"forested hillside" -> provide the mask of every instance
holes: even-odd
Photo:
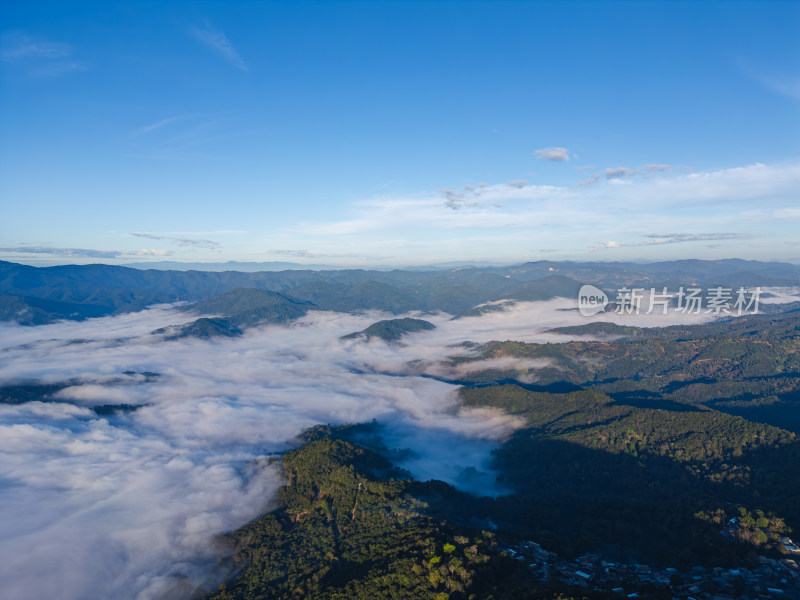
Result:
[[[227,540],[238,548],[231,569],[235,574],[209,600],[292,599],[448,599],[530,598],[528,597],[571,599],[566,584],[536,582],[522,566],[500,551],[494,534],[484,529],[453,526],[445,519],[429,514],[428,505],[418,497],[426,488],[406,478],[377,453],[325,434],[282,457],[282,464],[287,483],[279,492],[279,508],[239,529]]]
[[[464,378],[464,382],[489,382],[503,380],[536,381],[527,388],[546,392],[550,387],[597,390],[609,395],[622,404],[639,407],[690,409],[684,405],[700,405],[800,432],[800,312],[791,311],[778,314],[750,315],[730,320],[699,325],[658,328],[632,328],[603,323],[551,330],[556,333],[591,336],[605,341],[567,341],[563,343],[531,344],[512,341],[493,342],[484,346],[477,354],[453,359],[464,367],[483,358],[495,358],[508,356],[549,360],[549,367],[532,370],[509,369],[504,371],[476,369]]]

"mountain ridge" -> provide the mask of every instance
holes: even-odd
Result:
[[[374,309],[400,314],[411,311],[442,312],[457,315],[484,303],[507,299],[526,301],[544,300],[556,297],[574,297],[582,283],[590,283],[608,292],[625,286],[652,287],[696,284],[701,287],[724,286],[800,286],[800,266],[784,263],[727,259],[718,261],[676,261],[644,264],[630,263],[589,263],[541,261],[503,267],[467,267],[436,271],[343,269],[326,271],[296,270],[252,272],[228,271],[221,272],[140,270],[128,267],[97,264],[35,267],[0,260],[0,294],[93,307],[107,315],[140,310],[152,304],[178,302],[197,302],[241,288],[259,289],[310,302],[323,309],[351,312]],[[54,309],[51,315],[39,315],[38,320],[71,318]],[[0,320],[17,320],[13,311],[0,312]]]

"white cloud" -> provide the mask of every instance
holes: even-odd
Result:
[[[784,223],[775,214],[793,218],[797,195],[800,191],[800,163],[771,165],[757,164],[705,172],[689,172],[656,168],[619,168],[623,177],[606,178],[605,170],[596,174],[591,185],[561,186],[497,183],[456,191],[452,188],[433,193],[404,196],[381,196],[351,204],[343,220],[304,223],[286,230],[286,245],[298,236],[313,236],[315,244],[309,251],[320,254],[333,254],[342,243],[353,244],[368,254],[383,254],[386,240],[392,240],[392,254],[408,256],[421,263],[426,256],[457,256],[462,259],[512,261],[524,260],[518,249],[530,247],[530,239],[543,247],[560,248],[563,257],[588,258],[587,246],[598,239],[625,241],[633,235],[646,235],[654,222],[674,231],[690,233],[699,221],[705,223],[706,233],[723,232],[762,237],[767,229],[779,240]],[[764,250],[761,258],[776,259]]]
[[[460,193],[450,189],[444,189],[439,191],[445,197],[445,206],[454,210],[460,210],[464,205],[465,193]],[[470,192],[474,190],[466,190]]]
[[[570,160],[569,151],[563,147],[548,147],[534,151],[539,160],[547,160],[557,162],[566,162]]]
[[[606,168],[604,171],[606,179],[616,179],[626,177],[635,174],[635,170],[624,167],[617,167],[613,168]]]
[[[423,194],[416,197],[383,197],[351,205],[358,217],[336,223],[312,224],[302,227],[308,233],[339,235],[379,231],[385,228],[397,228],[412,224],[416,227],[470,227],[493,228],[502,226],[510,220],[524,225],[539,219],[525,216],[546,215],[548,219],[557,217],[560,211],[564,218],[558,220],[568,225],[579,214],[587,211],[599,215],[618,208],[628,222],[642,215],[645,209],[649,223],[650,211],[659,211],[679,206],[683,209],[702,200],[704,208],[718,204],[730,211],[733,202],[760,198],[762,202],[790,202],[800,188],[800,164],[768,166],[757,164],[730,169],[683,174],[664,172],[640,179],[633,178],[625,188],[607,186],[616,178],[630,176],[636,170],[625,167],[604,170],[610,181],[588,188],[522,184],[521,180],[506,184],[487,185],[473,191],[455,192],[451,190],[442,190],[446,203]],[[448,207],[460,210],[441,210]]]
[[[780,219],[796,219],[800,218],[800,208],[785,208],[776,210],[774,214],[775,218]]]
[[[770,201],[775,200],[787,201],[796,196],[800,186],[800,164],[768,165],[756,163],[750,165],[712,171],[696,172],[669,177],[654,177],[640,183],[640,191],[651,194],[655,201],[668,201],[671,197],[675,203],[690,203],[699,201],[714,202],[724,205],[733,201],[750,200]]]
[[[722,232],[753,235],[764,239],[768,230],[774,241],[771,252],[763,243],[758,258],[782,258],[775,250],[781,242],[793,239],[786,227],[797,218],[796,199],[800,190],[800,163],[756,164],[718,170],[688,173],[682,170],[660,171],[636,167],[639,175],[607,180],[602,170],[593,185],[522,185],[521,181],[475,185],[472,190],[454,186],[448,190],[406,195],[385,194],[352,203],[330,219],[317,219],[251,235],[247,252],[253,257],[264,257],[270,248],[282,254],[307,259],[323,257],[336,264],[379,263],[401,255],[405,264],[425,264],[425,257],[436,256],[452,259],[509,262],[535,258],[519,250],[536,247],[559,248],[563,258],[589,258],[587,247],[602,240],[633,241],[651,232],[654,222],[665,231],[694,232],[699,222],[704,223],[702,233]],[[115,258],[123,255],[121,250],[8,246],[0,252],[35,255],[39,253],[71,258],[78,256]],[[209,247],[219,243],[210,232],[164,232],[143,232],[145,236],[174,244],[190,244],[175,248]],[[636,258],[629,250],[621,248],[618,256]],[[124,252],[150,252],[136,249]]]
[[[582,186],[588,186],[593,184],[599,181],[601,177],[600,174],[596,174],[584,180],[580,181],[577,185]]]
[[[120,253],[124,255],[135,256],[169,256],[173,254],[173,252],[169,250],[161,249],[143,249],[139,250],[123,251]]]

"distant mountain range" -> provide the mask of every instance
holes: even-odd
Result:
[[[299,270],[340,270],[352,268],[339,265],[321,264],[307,264],[281,261],[251,262],[230,261],[222,262],[207,262],[191,263],[175,261],[155,261],[151,262],[127,263],[119,265],[137,269],[174,270],[185,271],[189,270],[218,272],[225,271],[258,272],[265,271]],[[497,263],[481,261],[454,261],[430,265],[401,267],[397,266],[377,267],[370,267],[375,270],[384,271],[402,269],[422,271],[439,270],[466,267],[479,267],[502,266],[502,263]]]
[[[104,265],[76,265],[49,267],[35,267],[0,261],[0,320],[39,324],[65,319],[75,320],[139,310],[151,304],[181,301],[196,302],[220,296],[216,303],[195,305],[194,309],[229,318],[241,312],[229,302],[267,302],[251,309],[263,308],[276,301],[274,296],[245,299],[239,291],[235,298],[223,296],[237,288],[276,293],[289,312],[312,308],[348,312],[373,309],[399,314],[411,311],[444,312],[455,315],[467,315],[478,305],[505,299],[527,301],[564,297],[575,298],[582,283],[590,283],[610,293],[624,286],[676,288],[692,284],[703,287],[800,286],[800,266],[786,263],[726,259],[713,261],[687,260],[645,264],[623,263],[539,261],[504,267],[462,267],[444,270],[393,270],[389,271],[350,269],[341,270],[221,271],[142,270],[128,267]],[[227,323],[234,328],[250,325],[242,315]],[[261,323],[278,317],[265,314],[251,319]]]
[[[154,261],[152,262],[129,263],[121,264],[120,266],[144,270],[206,271],[211,272],[237,271],[244,272],[278,271],[295,269],[296,270],[337,270],[342,268],[336,266],[321,264],[305,264],[281,261],[255,262],[243,262],[235,261],[190,263],[175,261]]]

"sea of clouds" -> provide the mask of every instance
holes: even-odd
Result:
[[[34,327],[0,324],[0,384],[70,382],[49,401],[0,406],[0,597],[11,600],[109,598],[144,600],[187,598],[197,586],[215,587],[224,573],[221,560],[227,551],[214,539],[271,509],[275,491],[282,483],[278,465],[267,459],[298,444],[299,433],[318,423],[355,423],[376,419],[382,426],[386,445],[408,450],[401,465],[419,479],[438,478],[475,493],[497,493],[488,464],[492,450],[520,424],[516,418],[490,410],[461,407],[456,386],[436,378],[458,377],[465,368],[448,366],[445,357],[470,353],[461,343],[506,340],[564,342],[569,337],[545,332],[548,328],[586,323],[572,300],[556,299],[548,302],[518,303],[503,311],[454,320],[444,314],[421,316],[437,325],[435,330],[410,334],[398,345],[379,340],[339,339],[389,315],[374,312],[356,315],[314,311],[292,325],[257,327],[234,339],[164,341],[150,331],[191,320],[188,314],[165,305],[126,315]],[[591,319],[650,326],[709,320],[710,315],[602,315]],[[470,363],[469,368],[541,368],[546,362],[504,358]],[[139,409],[100,417],[91,407],[112,404],[140,405]]]

